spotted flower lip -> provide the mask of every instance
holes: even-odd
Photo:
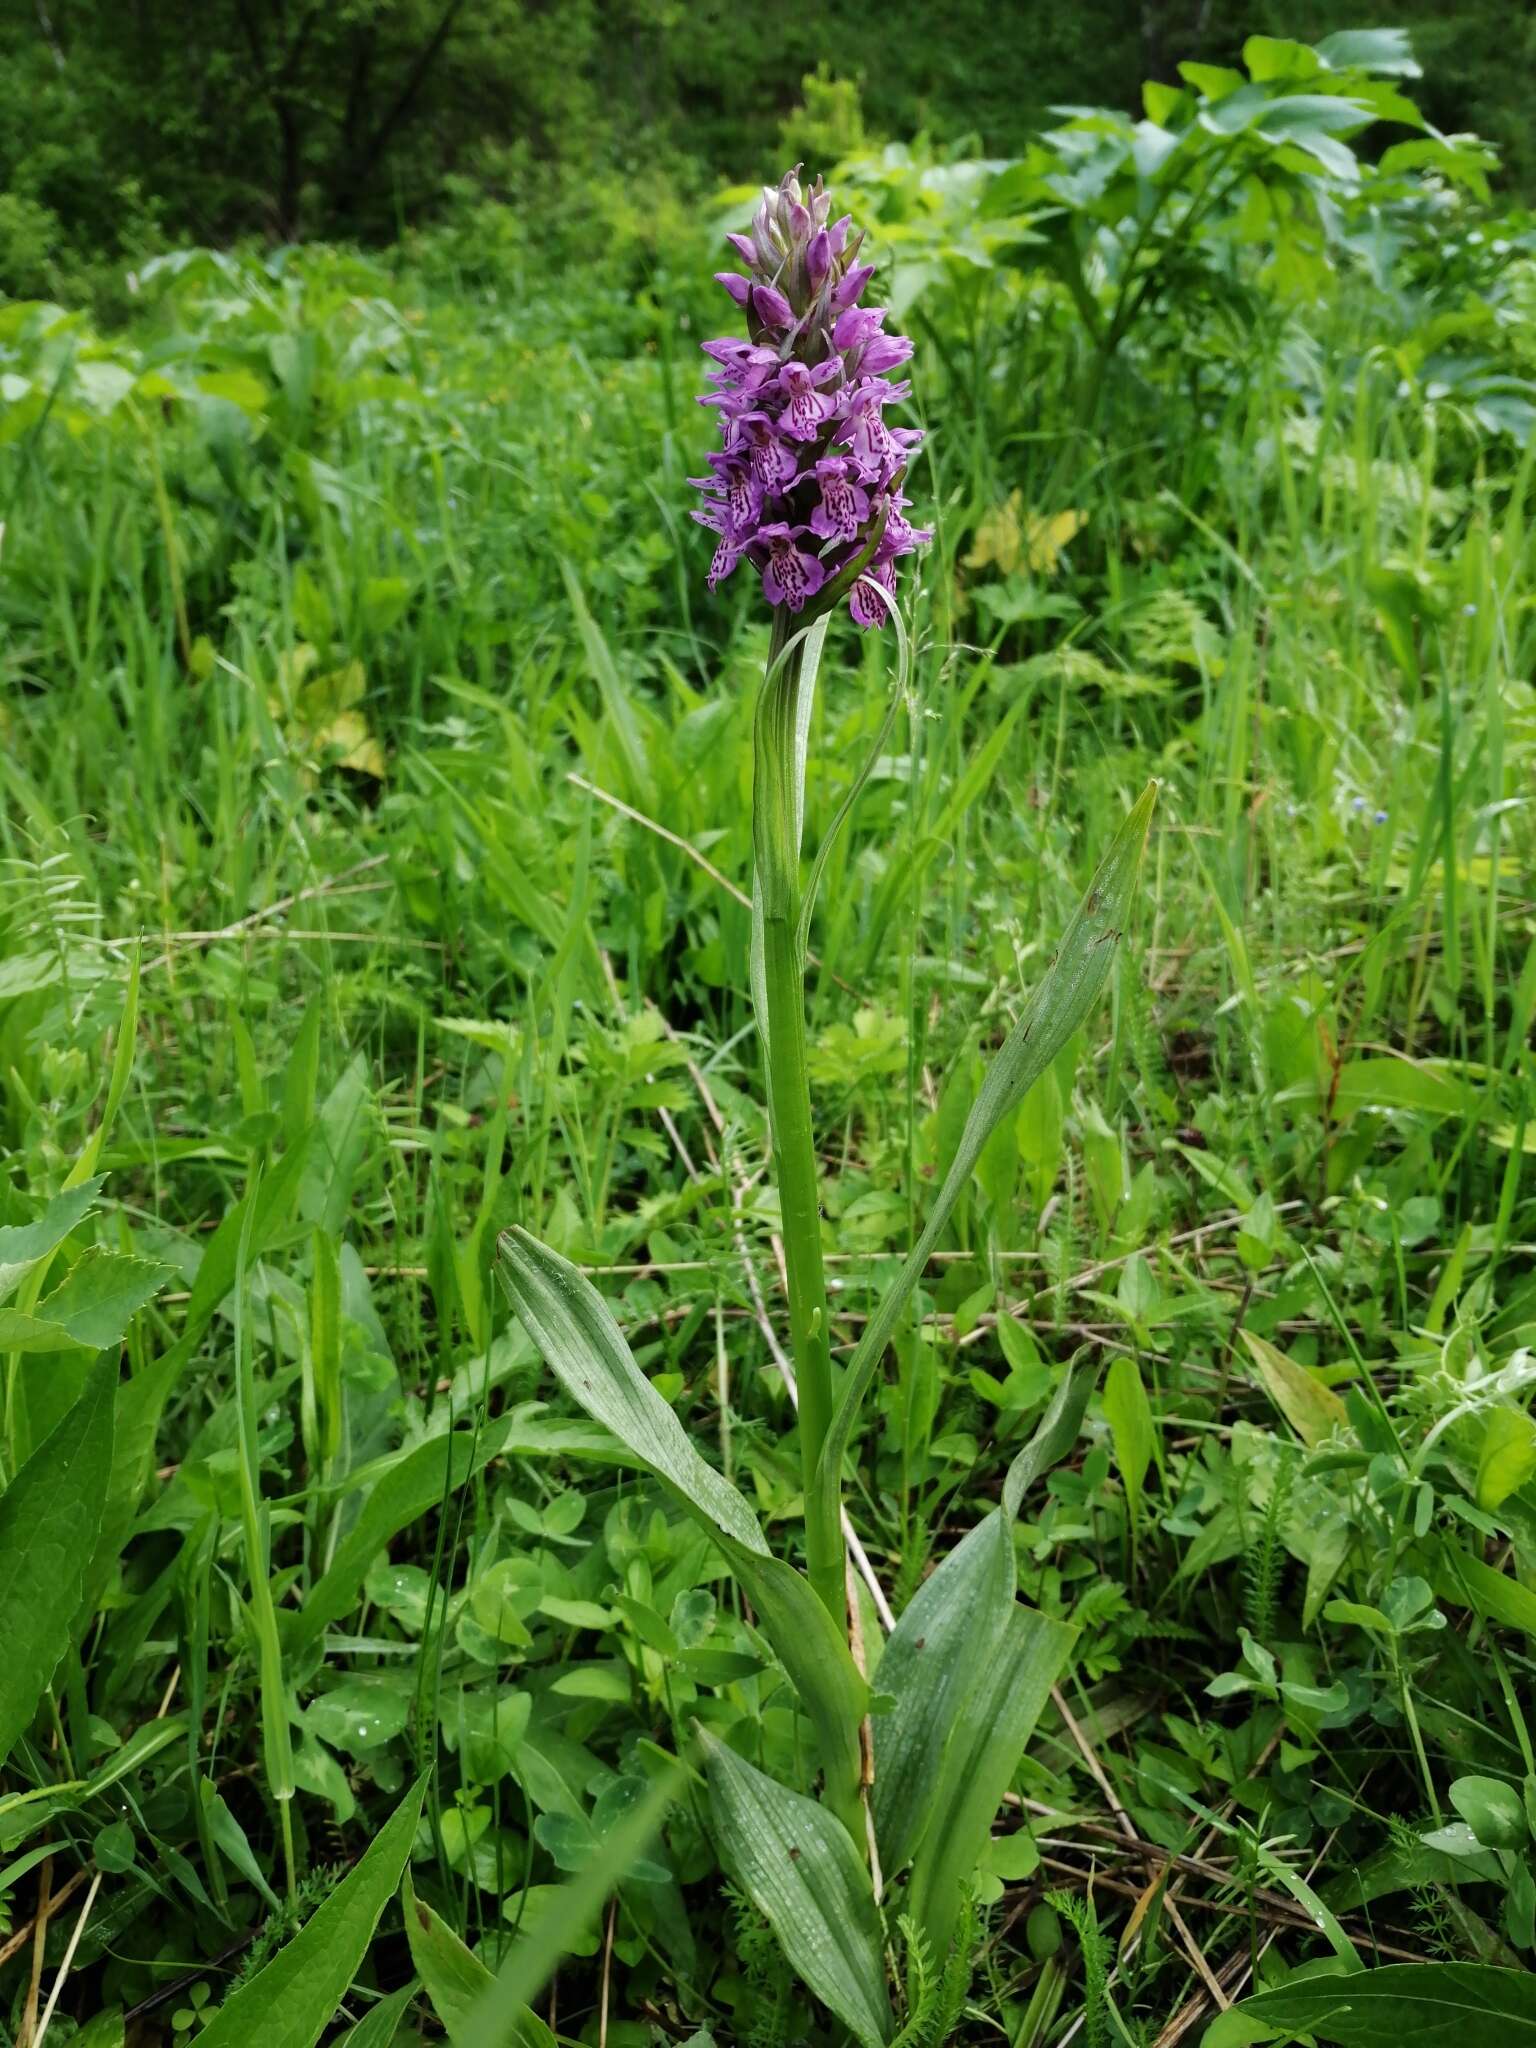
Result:
[[[895,605],[898,562],[932,537],[906,519],[903,483],[923,433],[887,422],[886,413],[910,397],[910,384],[889,377],[914,355],[910,339],[886,331],[887,309],[861,303],[875,269],[859,257],[863,239],[847,213],[831,220],[831,201],[819,180],[802,186],[797,165],[776,188],[766,187],[748,229],[726,237],[744,269],[716,274],[745,319],[746,333],[705,341],[708,389],[698,399],[719,420],[721,444],[708,458],[709,475],[689,479],[703,497],[693,516],[717,537],[707,581],[712,589],[746,559],[759,573],[768,604],[798,615],[808,604],[822,610],[846,592],[853,621],[866,629],[884,625]]]

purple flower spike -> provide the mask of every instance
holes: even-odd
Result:
[[[759,574],[769,604],[793,614],[822,611],[846,593],[852,618],[864,630],[884,625],[895,604],[899,562],[932,537],[909,522],[902,485],[922,433],[887,422],[886,413],[908,399],[910,386],[887,375],[912,358],[911,341],[884,331],[886,310],[860,304],[874,267],[857,261],[863,238],[846,215],[832,221],[830,200],[819,182],[802,186],[797,168],[764,194],[748,230],[728,237],[747,274],[719,273],[720,282],[746,314],[748,333],[705,342],[710,389],[700,400],[720,421],[721,447],[708,458],[709,474],[690,480],[703,496],[693,516],[717,537],[708,579],[712,589],[746,559]]]

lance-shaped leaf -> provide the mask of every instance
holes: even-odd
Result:
[[[1287,2039],[1299,2031],[1342,2048],[1399,2048],[1408,2041],[1421,2048],[1536,2048],[1536,1973],[1471,1962],[1428,1962],[1386,1965],[1364,1971],[1287,1983],[1246,1999],[1232,2010]]]
[[[402,1887],[402,1906],[412,1962],[421,1979],[435,2013],[456,2048],[463,2048],[472,2012],[494,1990],[495,1976],[426,1902],[418,1899],[408,1873]],[[507,2041],[519,2048],[554,2048],[554,2037],[547,2026],[525,2005],[511,2013]]]
[[[1150,782],[1117,831],[1041,983],[991,1063],[965,1125],[956,1153],[917,1243],[876,1308],[850,1361],[820,1458],[815,1482],[825,1514],[836,1514],[841,1466],[871,1379],[905,1305],[993,1130],[1016,1110],[1023,1097],[1092,1012],[1105,987],[1130,911],[1158,786]]]
[[[711,1809],[717,1845],[727,1871],[771,1924],[788,1961],[811,1991],[849,2028],[863,2048],[879,2048],[890,2036],[891,2016],[883,1965],[880,1920],[868,1873],[847,1834],[817,1803],[794,1792],[755,1768],[704,1730]]]
[[[946,1750],[931,1823],[918,1848],[910,1886],[911,1909],[937,1956],[946,1953],[958,1913],[962,1888],[974,1870],[1037,1719],[1068,1659],[1076,1630],[1017,1603],[1010,1610],[1003,1632]]]
[[[911,1859],[930,1824],[946,1825],[936,1804],[944,1784],[943,1758],[958,1729],[973,1717],[973,1697],[991,1670],[1016,1601],[1012,1525],[1030,1483],[1062,1457],[1076,1439],[1094,1378],[1093,1367],[1078,1367],[1066,1374],[1031,1440],[1015,1458],[1005,1482],[1003,1506],[980,1522],[929,1576],[903,1614],[882,1652],[878,1689],[893,1698],[891,1710],[873,1719],[875,1774],[872,1801],[882,1869],[892,1876]]]
[[[70,1642],[72,1626],[95,1545],[112,1458],[114,1394],[117,1380],[116,1358],[103,1358],[93,1367],[80,1398],[19,1469],[0,1501],[0,1764],[25,1729]]]
[[[356,1864],[295,1937],[276,1956],[227,1999],[199,2040],[206,2048],[313,2048],[332,2020],[366,1954],[382,1912],[399,1887],[417,1828],[426,1781],[420,1778]]]
[[[586,1413],[607,1426],[625,1447],[713,1537],[757,1611],[761,1627],[792,1681],[817,1732],[830,1802],[852,1826],[858,1815],[859,1727],[869,1695],[838,1626],[799,1572],[772,1553],[746,1499],[701,1457],[675,1414],[641,1372],[605,1302],[579,1269],[519,1229],[499,1240],[497,1268],[516,1312],[565,1390]]]

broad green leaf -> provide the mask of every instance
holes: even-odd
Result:
[[[962,1893],[990,1837],[991,1827],[1051,1689],[1064,1669],[1077,1633],[1073,1627],[1016,1604],[945,1753],[941,1780],[933,1802],[934,1817],[919,1847],[910,1884],[911,1909],[937,1956],[945,1955],[960,1907]]]
[[[879,1690],[893,1698],[891,1710],[872,1719],[875,1769],[872,1803],[882,1868],[892,1876],[913,1857],[933,1816],[946,1748],[968,1713],[968,1703],[993,1662],[1014,1605],[1015,1573],[1012,1526],[1028,1487],[1063,1456],[1075,1440],[1094,1379],[1092,1367],[1072,1370],[1063,1380],[1029,1444],[1015,1457],[1004,1484],[1003,1505],[970,1531],[921,1586],[886,1643],[879,1669]]]
[[[975,1688],[979,1675],[989,1668],[1013,1603],[1015,1578],[1011,1521],[996,1509],[972,1529],[929,1576],[901,1616],[881,1655],[878,1689],[895,1701],[889,1712],[872,1717],[875,1769],[872,1803],[882,1870],[893,1877],[912,1857],[932,1817],[945,1747]]]
[[[772,1925],[785,1956],[800,1978],[866,2048],[881,2048],[892,2028],[885,1981],[880,1921],[868,1872],[844,1829],[814,1801],[784,1787],[704,1731],[711,1811],[717,1848],[728,1872]]]
[[[1340,2048],[1437,2048],[1514,2048],[1536,2043],[1536,1974],[1470,1962],[1428,1962],[1387,1965],[1338,1977],[1320,1977],[1278,1987],[1242,2001],[1237,2011],[1279,2031],[1303,2032]]]
[[[1476,1775],[1469,1775],[1456,1779],[1449,1788],[1450,1803],[1472,1830],[1479,1844],[1486,1848],[1514,1849],[1524,1846],[1528,1833],[1523,1801],[1519,1791],[1502,1780]]]
[[[22,1352],[54,1352],[76,1348],[103,1350],[119,1344],[133,1315],[162,1288],[173,1272],[167,1265],[91,1247],[76,1262],[62,1282],[29,1313],[18,1309],[0,1309],[0,1349]]]
[[[358,1862],[293,1939],[275,1957],[226,2000],[207,2029],[197,2037],[203,2048],[313,2048],[329,2025],[363,1961],[384,1908],[397,1891],[411,1851],[425,1790],[424,1777],[409,1791]]]
[[[1536,1639],[1536,1594],[1517,1579],[1456,1546],[1446,1544],[1435,1580],[1435,1594],[1457,1605],[1473,1607],[1485,1617],[1524,1631]]]
[[[842,1463],[868,1387],[912,1289],[916,1285],[994,1127],[1017,1109],[1026,1093],[1092,1013],[1105,986],[1130,914],[1158,786],[1150,782],[1112,839],[1044,977],[999,1051],[993,1056],[921,1236],[877,1306],[851,1358],[820,1459],[815,1481],[828,1517],[836,1513]]]
[[[1489,1413],[1480,1451],[1476,1481],[1476,1498],[1478,1506],[1490,1512],[1496,1511],[1511,1494],[1519,1490],[1536,1471],[1536,1421],[1525,1411],[1510,1407],[1496,1407]]]
[[[461,2023],[454,2048],[509,2048],[509,2042],[520,2046],[519,2015],[527,2010],[562,1958],[570,1953],[599,1914],[602,1904],[644,1852],[682,1788],[682,1768],[674,1763],[654,1781],[644,1799],[631,1806],[595,1847],[587,1869],[553,1891],[542,1906],[534,1926],[523,1935],[486,1992]]]
[[[1336,31],[1315,46],[1317,56],[1333,71],[1357,69],[1388,76],[1415,78],[1422,76],[1421,68],[1413,56],[1410,32],[1402,27]]]
[[[119,1373],[115,1358],[102,1358],[92,1370],[81,1397],[20,1468],[0,1499],[0,1738],[0,1764],[26,1728],[67,1646],[94,1548],[112,1459],[114,1391]]]
[[[424,1986],[432,2006],[455,2048],[462,2048],[471,2013],[494,1987],[495,1977],[430,1906],[418,1899],[408,1873],[402,1888],[402,1905],[412,1962]],[[554,2048],[554,2037],[547,2026],[526,2006],[514,2017],[506,2040],[511,2048]]]
[[[0,1229],[0,1300],[9,1294],[40,1260],[50,1256],[93,1210],[105,1176],[96,1176],[52,1198],[40,1215],[28,1223]]]
[[[1261,1381],[1273,1402],[1310,1450],[1347,1426],[1347,1410],[1341,1398],[1302,1366],[1296,1364],[1265,1339],[1245,1329],[1241,1332]]]
[[[1120,1353],[1108,1370],[1103,1398],[1104,1413],[1110,1424],[1115,1457],[1133,1517],[1139,1517],[1144,1481],[1153,1456],[1155,1429],[1152,1411],[1135,1357]]]
[[[700,1456],[674,1412],[642,1374],[606,1304],[580,1270],[519,1229],[499,1239],[498,1271],[518,1316],[573,1402],[605,1425],[715,1539],[754,1606],[763,1631],[790,1677],[817,1731],[830,1800],[852,1826],[858,1813],[859,1724],[867,1708],[867,1690],[838,1627],[799,1571],[771,1554],[755,1516],[743,1496]]]

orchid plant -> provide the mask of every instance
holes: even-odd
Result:
[[[1065,1368],[1036,1435],[1014,1461],[997,1504],[926,1580],[884,1643],[872,1688],[845,1558],[843,1476],[873,1379],[987,1139],[1095,1009],[1126,926],[1156,791],[1149,785],[1119,826],[1049,967],[991,1064],[921,1234],[841,1370],[833,1364],[805,1031],[805,961],[818,880],[830,845],[874,762],[867,763],[806,871],[802,848],[811,706],[830,625],[843,601],[860,629],[894,628],[901,658],[891,713],[906,699],[908,638],[897,608],[897,565],[931,537],[908,521],[905,485],[921,433],[887,419],[911,388],[890,378],[913,351],[863,299],[875,275],[847,216],[832,221],[829,195],[794,171],[765,193],[748,232],[730,238],[746,269],[720,274],[747,332],[706,342],[710,407],[721,427],[694,516],[716,535],[711,585],[747,564],[759,574],[772,625],[754,737],[752,994],[763,1048],[773,1167],[779,1193],[804,1505],[804,1569],[772,1547],[746,1498],[703,1457],[660,1392],[643,1376],[603,1298],[576,1267],[520,1229],[501,1239],[497,1266],[514,1309],[565,1391],[711,1535],[815,1736],[817,1796],[771,1777],[701,1729],[716,1848],[727,1871],[774,1928],[789,1963],[861,2048],[879,2048],[935,2018],[892,2003],[885,1918],[900,1922],[909,1953],[934,1965],[916,1976],[962,1996],[968,1964],[961,1920],[975,1870],[1032,1728],[1070,1655],[1074,1631],[1017,1600],[1013,1527],[1026,1491],[1075,1441],[1092,1384],[1089,1368]]]

